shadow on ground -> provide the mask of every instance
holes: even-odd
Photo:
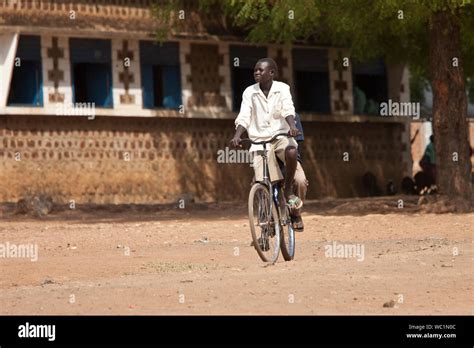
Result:
[[[0,217],[5,221],[68,221],[72,223],[93,223],[110,222],[121,223],[139,221],[151,221],[184,220],[191,218],[205,221],[210,220],[236,218],[245,218],[247,214],[247,204],[243,202],[221,202],[217,203],[188,203],[182,210],[175,204],[145,205],[94,205],[90,204],[76,205],[75,209],[71,209],[66,205],[55,205],[51,213],[45,216],[41,217],[16,213],[16,206],[13,202],[0,204]],[[370,214],[414,214],[431,212],[419,204],[420,196],[385,196],[383,197],[371,197],[340,199],[326,199],[306,201],[302,213],[326,216],[362,216]],[[433,211],[437,212],[449,212],[447,211]]]

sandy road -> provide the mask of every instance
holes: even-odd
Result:
[[[60,212],[39,220],[5,214],[0,221],[0,243],[37,244],[39,249],[38,262],[17,258],[0,258],[0,314],[355,314],[474,314],[472,296],[474,284],[473,249],[474,214],[424,214],[411,209],[397,210],[391,197],[377,200],[338,201],[327,208],[327,203],[315,202],[308,204],[304,215],[306,231],[297,235],[296,260],[284,263],[282,256],[275,265],[268,266],[263,264],[250,244],[250,234],[246,217],[246,207],[227,204],[202,206],[189,210],[166,209],[159,211],[78,211]],[[335,243],[364,245],[363,261],[360,257],[326,257],[327,246]],[[382,306],[393,300],[389,307]]]

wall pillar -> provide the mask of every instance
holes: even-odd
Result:
[[[56,107],[65,103],[71,103],[73,99],[72,93],[71,76],[71,68],[69,52],[69,41],[68,37],[48,36],[41,36],[41,52],[43,79],[43,100],[45,108],[52,107]]]
[[[352,70],[350,57],[348,50],[332,48],[328,50],[329,64],[330,93],[331,101],[331,112],[335,115],[347,114],[351,115],[354,111],[353,99],[352,76]],[[345,66],[346,57],[349,65]]]
[[[139,55],[139,42],[135,40],[119,39],[112,39],[112,50],[113,82],[113,99],[114,107],[138,109],[142,109],[142,98],[141,81]]]

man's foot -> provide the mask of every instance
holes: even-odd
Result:
[[[304,226],[303,221],[301,215],[297,215],[299,216],[292,216],[291,218],[293,230],[297,232],[303,232],[304,230]]]
[[[301,209],[301,208],[303,205],[303,201],[297,196],[293,194],[291,194],[287,199],[287,203],[288,205],[291,210],[296,210]]]

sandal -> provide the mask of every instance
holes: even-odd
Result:
[[[300,214],[297,216],[292,216],[292,226],[294,231],[299,232],[303,232],[304,230],[304,224]]]
[[[296,210],[301,209],[302,205],[303,207],[303,202],[299,197],[295,195],[291,195],[288,200],[287,203],[290,209],[292,210]]]

